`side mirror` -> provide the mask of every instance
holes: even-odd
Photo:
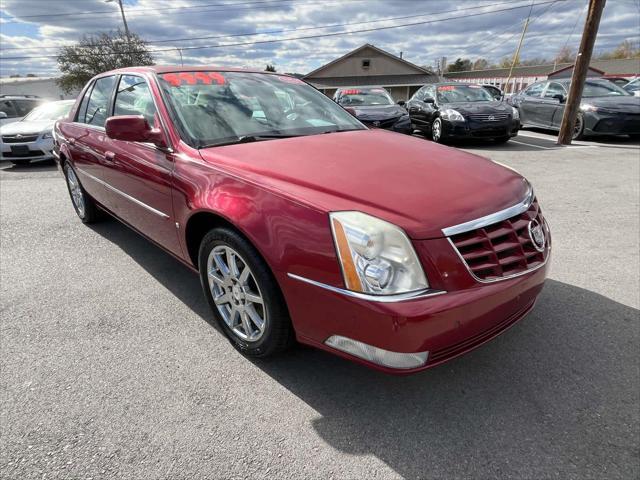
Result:
[[[564,103],[566,101],[566,97],[562,94],[556,94],[551,98],[557,99],[560,103]]]
[[[0,111],[0,119],[4,119],[8,118],[8,116],[6,112],[2,111]]]
[[[357,117],[356,110],[352,107],[344,107],[345,110],[350,114],[355,117]]]
[[[425,97],[423,101],[424,103],[431,104],[435,104],[435,99],[431,97]]]
[[[405,106],[406,102],[404,100],[400,100],[396,103],[400,106]]]
[[[125,115],[109,117],[106,121],[105,126],[105,130],[108,137],[115,140],[138,142],[150,142],[159,147],[166,147],[166,143],[163,135],[160,129],[150,127],[146,119],[141,115]]]

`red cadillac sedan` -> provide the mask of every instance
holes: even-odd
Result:
[[[110,213],[200,274],[203,291],[222,330],[237,349],[248,356],[265,357],[281,352],[296,340],[388,372],[412,372],[432,367],[475,348],[507,329],[531,310],[545,280],[551,247],[550,232],[530,183],[519,174],[483,158],[409,136],[368,128],[317,90],[294,77],[264,72],[196,67],[141,67],[105,72],[89,81],[68,118],[55,124],[55,152],[78,217],[86,224],[100,219],[102,211]]]

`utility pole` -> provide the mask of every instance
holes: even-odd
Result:
[[[582,38],[574,67],[570,88],[564,111],[557,144],[562,145],[567,145],[571,144],[574,129],[582,94],[583,89],[589,66],[598,30],[601,17],[605,6],[606,0],[590,0]]]
[[[125,33],[129,44],[131,41],[130,35],[127,22],[126,19],[122,2],[122,0],[109,0],[105,0],[106,3],[112,3],[113,1],[117,1],[118,4],[121,12],[122,20],[124,25]]]
[[[531,8],[529,14],[526,20],[524,26],[519,42],[518,46],[515,53],[510,69],[507,81],[506,82],[504,91],[507,93],[516,93],[510,91],[509,85],[512,77],[513,70],[515,66],[519,59],[520,52],[523,42],[528,26],[530,20]]]

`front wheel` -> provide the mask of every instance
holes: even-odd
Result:
[[[446,139],[445,135],[443,131],[443,124],[441,118],[437,117],[433,122],[431,128],[431,137],[433,142],[439,143],[443,143]]]
[[[74,208],[78,216],[83,223],[92,223],[99,219],[99,213],[94,201],[83,189],[73,168],[68,162],[65,162],[63,169],[70,197]]]
[[[247,356],[256,357],[267,357],[284,350],[293,343],[294,333],[283,296],[269,268],[254,247],[243,237],[235,231],[227,228],[216,228],[206,234],[201,244],[199,252],[199,268],[203,290],[220,326],[234,347]]]
[[[572,139],[575,140],[580,140],[584,138],[584,118],[582,113],[578,113],[576,117],[576,119],[572,135]]]

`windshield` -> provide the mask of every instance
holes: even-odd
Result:
[[[614,83],[607,80],[586,80],[581,98],[586,98],[593,97],[629,95],[629,93]]]
[[[233,143],[251,138],[274,138],[288,136],[297,136],[349,130],[365,129],[358,121],[323,94],[296,78],[278,75],[242,72],[198,72],[170,73],[159,75],[161,85],[167,96],[186,141],[197,148]]]
[[[365,106],[386,105],[390,105],[394,104],[394,101],[386,90],[382,88],[377,88],[373,89],[350,89],[342,90],[339,95],[338,102],[340,105],[347,106]]]
[[[23,118],[23,121],[57,120],[67,116],[74,102],[54,102],[45,104],[35,108]]]
[[[479,102],[494,101],[493,96],[485,89],[479,85],[446,85],[437,87],[437,99],[438,103],[450,103],[473,102]]]

